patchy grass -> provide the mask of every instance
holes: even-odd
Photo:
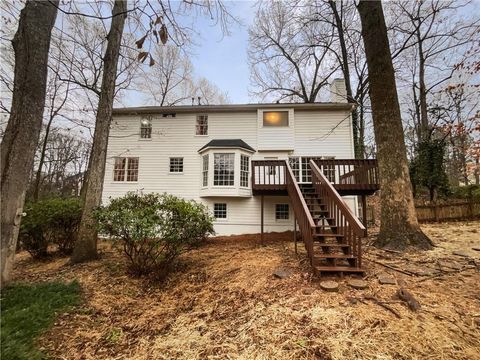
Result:
[[[77,281],[66,284],[59,282],[49,282],[51,283],[28,284],[16,283],[2,290],[1,305],[1,356],[2,360],[25,359],[43,359],[42,353],[36,349],[35,342],[37,337],[52,325],[57,314],[79,303],[80,295],[80,287]]]
[[[60,315],[54,326],[41,337],[39,342],[53,358],[70,359],[257,359],[261,360],[272,359],[371,359],[394,360],[442,359],[471,360],[480,359],[480,271],[480,253],[472,248],[480,245],[480,221],[431,224],[422,226],[437,246],[431,251],[398,253],[379,250],[369,246],[376,234],[373,230],[364,245],[367,290],[355,290],[348,286],[349,277],[333,279],[340,283],[339,293],[326,293],[319,288],[319,280],[312,276],[302,244],[298,243],[299,255],[295,255],[291,233],[267,234],[265,246],[259,246],[259,235],[212,238],[206,245],[182,256],[182,266],[162,284],[128,276],[126,259],[106,243],[101,243],[102,257],[89,263],[66,266],[69,258],[56,258],[49,262],[35,262],[26,254],[19,254],[15,272],[16,279],[27,282],[78,280],[84,293],[85,303],[77,311]],[[421,303],[421,309],[414,312],[394,296],[399,287],[407,289]],[[397,280],[398,285],[379,285],[378,276],[386,272]],[[285,279],[275,279],[272,274],[278,267],[288,270],[292,275]],[[396,311],[400,318],[371,299],[373,298]],[[408,274],[393,270],[383,265],[405,270]],[[468,256],[454,255],[458,251],[466,252]]]

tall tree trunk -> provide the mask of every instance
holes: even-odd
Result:
[[[35,176],[35,180],[33,196],[33,201],[37,202],[38,201],[41,183],[42,177],[42,171],[45,159],[46,149],[48,143],[48,139],[51,127],[54,117],[50,115],[50,116],[49,120],[45,129],[45,133],[42,146],[39,162],[37,171]]]
[[[417,30],[417,34],[419,57],[419,97],[420,117],[419,142],[428,138],[429,134],[428,109],[427,111],[427,93],[425,81],[425,56],[423,50],[423,41],[420,37],[419,32],[421,30]]]
[[[475,183],[476,185],[480,185],[480,157],[476,157],[475,162],[475,172],[474,170]]]
[[[333,12],[339,40],[341,50],[342,58],[342,70],[345,81],[348,102],[355,103],[355,100],[353,96],[350,75],[348,59],[348,55],[345,38],[343,26],[343,21],[337,9],[336,2],[332,0],[329,0],[329,4]],[[358,112],[357,107],[355,107],[352,112],[352,123],[355,157],[358,158],[364,158],[363,148],[359,135]],[[340,6],[342,6],[342,2],[340,2]]]
[[[381,2],[361,0],[358,7],[362,25],[362,35],[364,42],[369,75],[370,86],[369,90],[372,107],[375,138],[377,146],[377,154],[380,174],[381,196],[381,226],[376,245],[400,249],[411,246],[427,249],[431,247],[431,241],[422,233],[417,220],[409,174],[405,143],[391,55],[388,42],[387,31]]]
[[[1,158],[1,277],[2,287],[9,281],[11,268],[13,264],[25,194],[34,159],[35,151],[39,140],[45,104],[48,56],[52,31],[57,13],[58,0],[49,2],[32,0],[27,2],[21,13],[18,28],[12,42],[15,56],[14,87],[10,117],[0,146]]]
[[[112,21],[110,31],[107,37],[108,42],[104,58],[101,90],[96,119],[95,130],[86,183],[84,206],[77,240],[74,249],[71,260],[75,263],[91,260],[97,257],[97,232],[92,213],[95,208],[100,205],[105,171],[106,154],[111,121],[118,61],[127,8],[127,2],[123,0],[116,0],[112,12]]]

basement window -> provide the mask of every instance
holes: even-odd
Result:
[[[263,112],[263,126],[266,127],[288,127],[289,125],[289,115],[288,111],[267,111]]]
[[[276,220],[288,220],[289,218],[289,205],[287,204],[276,204],[275,212],[275,216]]]
[[[214,206],[214,217],[217,219],[226,219],[227,217],[227,204],[225,203],[215,203]]]

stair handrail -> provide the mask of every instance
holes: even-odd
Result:
[[[287,170],[286,175],[287,191],[291,200],[294,211],[304,242],[310,262],[313,263],[313,234],[315,231],[315,223],[310,212],[291,168],[287,160],[285,162],[285,166]],[[301,207],[297,207],[299,203]]]
[[[351,224],[353,229],[358,236],[366,237],[366,229],[359,219],[355,216],[350,208],[344,201],[340,195],[335,189],[331,183],[326,177],[313,160],[311,160],[310,164],[313,175],[314,173],[319,180],[326,189],[329,194],[334,200],[336,204],[340,209],[345,217]],[[312,182],[315,187],[315,184],[312,176]]]
[[[362,268],[362,238],[366,237],[366,229],[342,198],[314,161],[312,159],[310,163],[312,178],[312,183],[317,193],[322,197],[328,212],[334,217],[337,233],[341,234],[351,250],[352,254],[356,257],[357,261],[356,263],[358,268]]]

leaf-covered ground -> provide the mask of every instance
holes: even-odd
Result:
[[[421,253],[399,253],[376,250],[366,244],[365,266],[368,290],[354,290],[347,285],[349,278],[339,279],[340,289],[338,293],[328,293],[320,289],[318,280],[311,275],[300,243],[298,256],[294,251],[291,233],[268,235],[266,246],[259,246],[257,236],[224,237],[210,240],[204,247],[182,256],[182,266],[162,285],[146,280],[127,276],[124,258],[106,243],[102,244],[102,259],[90,263],[70,266],[67,258],[57,258],[49,262],[35,262],[25,254],[19,254],[14,277],[26,283],[49,280],[68,281],[77,279],[83,290],[84,302],[75,311],[60,315],[54,325],[41,339],[39,345],[54,358],[73,359],[355,359],[480,359],[480,252],[471,249],[480,245],[480,221],[467,223],[461,222],[422,226],[438,246],[433,250]],[[421,304],[421,309],[414,313],[394,295],[401,286],[410,291]],[[380,285],[377,277],[386,273],[394,277],[398,285]],[[276,279],[271,275],[277,268],[288,269],[292,273],[287,279]],[[462,251],[462,256],[452,253]]]

